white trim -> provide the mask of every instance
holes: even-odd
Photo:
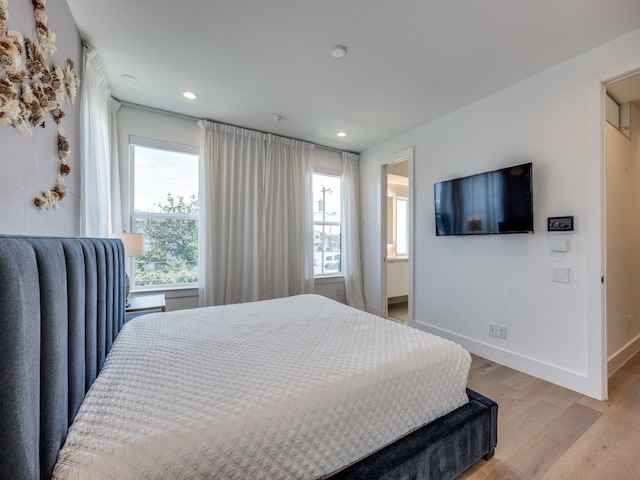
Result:
[[[380,258],[380,302],[378,306],[372,305],[367,305],[367,311],[384,317],[388,316],[386,292],[386,269],[387,247],[386,237],[387,231],[387,170],[387,166],[404,161],[408,161],[409,192],[407,197],[409,202],[408,220],[409,224],[408,231],[409,254],[408,265],[409,270],[408,289],[408,316],[409,324],[412,324],[414,316],[414,248],[414,178],[414,148],[410,147],[382,158],[380,165],[381,185],[379,201],[380,207],[380,239],[381,243]]]
[[[608,378],[614,373],[621,367],[634,355],[640,350],[640,335],[639,335],[631,341],[617,352],[609,357],[608,362]]]
[[[319,174],[329,176],[342,177],[342,170],[336,170],[331,168],[320,166],[314,166],[313,169],[313,173],[315,174]]]
[[[343,239],[344,225],[343,213],[341,208],[340,221],[318,220],[312,219],[312,223],[315,236],[315,227],[319,226],[340,227],[340,255],[342,258],[342,253],[344,249]],[[316,175],[328,176],[340,179],[340,203],[342,204],[344,197],[344,184],[342,172],[338,172],[327,168],[313,166],[312,178]],[[314,279],[338,277],[344,278],[343,266],[341,260],[340,265],[340,270],[337,272],[324,273],[317,274],[314,272]],[[316,253],[314,243],[310,246],[313,248],[314,258]],[[314,262],[314,271],[316,266]]]
[[[129,135],[129,145],[132,146],[132,145],[155,149],[168,151],[178,152],[200,156],[200,147],[198,146],[183,144],[171,141],[160,140],[151,138],[133,135]]]
[[[317,285],[324,285],[337,283],[338,284],[344,284],[344,275],[328,274],[327,275],[319,276],[314,277],[314,283]]]
[[[586,313],[587,317],[586,360],[587,379],[591,378],[589,395],[601,400],[607,399],[606,360],[606,318],[604,289],[601,280],[605,272],[604,209],[604,183],[603,162],[604,158],[603,147],[603,123],[604,113],[602,76],[589,81],[587,93],[586,123],[587,127],[586,136],[586,211],[590,213],[589,219],[585,226],[587,236],[586,249]]]
[[[380,189],[379,193],[380,215],[380,258],[379,262],[380,268],[380,294],[379,296],[380,302],[375,313],[385,318],[388,318],[388,305],[386,287],[387,274],[386,276],[387,265],[386,261],[388,248],[387,243],[388,236],[387,231],[388,227],[387,222],[388,217],[387,212],[388,204],[387,200],[388,192],[387,174],[386,170],[388,163],[383,159],[380,165]],[[367,307],[370,312],[372,307]]]
[[[586,296],[587,328],[586,348],[587,366],[587,373],[583,384],[573,387],[573,382],[567,380],[566,386],[601,400],[608,398],[608,374],[606,302],[606,278],[604,286],[601,280],[606,271],[605,213],[606,209],[605,186],[605,145],[604,132],[605,110],[604,101],[606,92],[605,84],[623,78],[640,69],[640,56],[605,69],[593,75],[587,80],[586,103],[586,211],[590,213],[586,226],[587,242],[586,262],[587,282]]]
[[[198,285],[188,284],[190,285],[171,286],[167,287],[159,286],[140,287],[130,290],[131,295],[132,294],[151,294],[155,293],[160,294],[160,293],[165,294],[165,298],[175,298],[198,297],[199,293]]]
[[[446,330],[429,325],[420,321],[413,321],[410,326],[415,327],[453,341],[459,344],[466,349],[480,356],[529,374],[550,382],[589,396],[594,397],[588,377],[584,372],[573,371],[560,366],[548,363],[543,360],[526,356],[504,349]]]
[[[135,207],[135,198],[136,194],[135,183],[135,148],[140,147],[196,156],[200,164],[200,148],[195,146],[133,135],[129,135],[129,156],[128,160],[129,192],[129,231],[134,232],[136,219],[162,219],[188,220],[195,221],[197,226],[200,220],[198,214],[178,214],[159,212],[136,212]],[[198,288],[198,283],[189,283],[135,286],[135,259],[131,258],[128,262],[128,270],[132,285],[131,292],[164,292],[174,290]],[[198,191],[198,200],[200,195]]]

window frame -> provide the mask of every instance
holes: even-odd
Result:
[[[199,167],[200,163],[200,148],[197,146],[139,136],[129,135],[129,189],[130,193],[129,200],[129,231],[136,232],[136,222],[140,220],[149,219],[169,220],[173,219],[180,220],[192,220],[196,222],[196,227],[199,233],[199,214],[184,214],[157,212],[136,212],[135,207],[136,190],[135,163],[135,151],[136,147],[197,156]],[[180,283],[172,284],[136,285],[136,258],[127,258],[127,262],[132,292],[177,290],[198,288],[200,282]],[[198,199],[200,199],[200,181],[198,172]]]
[[[395,217],[396,221],[396,255],[399,256],[409,256],[409,224],[408,220],[409,216],[409,198],[405,196],[396,196],[396,213]],[[401,251],[399,247],[400,243],[398,240],[400,230],[397,226],[399,222],[400,216],[398,212],[399,209],[398,206],[402,202],[405,206],[405,213],[404,218],[405,222],[404,235],[406,247],[406,251]]]
[[[336,226],[340,228],[340,242],[339,253],[340,257],[339,264],[339,268],[337,272],[321,273],[315,273],[315,263],[314,266],[314,279],[337,277],[337,278],[344,277],[343,263],[344,235],[344,219],[343,212],[344,188],[344,184],[342,172],[337,172],[330,169],[314,167],[312,174],[312,185],[316,176],[333,177],[339,179],[340,191],[340,216],[339,221],[334,221],[322,220],[316,221],[312,214],[313,221],[312,226],[315,233],[316,226],[322,226],[324,232],[324,227],[329,227]],[[311,247],[313,251],[314,261],[316,251],[313,243]],[[322,270],[326,267],[321,264]],[[335,251],[329,254],[334,255]],[[315,242],[315,234],[314,236],[314,244]],[[312,193],[312,198],[315,196]]]

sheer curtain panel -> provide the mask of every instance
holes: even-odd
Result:
[[[82,174],[81,179],[81,232],[82,236],[108,237],[111,232],[122,233],[122,220],[120,194],[120,176],[118,162],[116,112],[121,105],[111,97],[110,88],[99,56],[94,47],[85,47],[83,52],[84,76],[81,87],[81,119],[80,126]]]
[[[265,298],[276,298],[312,292],[314,287],[313,280],[313,258],[312,179],[313,164],[312,159],[313,145],[300,141],[269,135],[267,145],[267,154],[264,181],[264,250],[265,266],[263,280],[263,289]]]
[[[344,193],[343,198],[343,222],[344,226],[343,239],[343,267],[347,304],[358,309],[365,310],[365,304],[363,292],[362,273],[360,254],[359,217],[359,156],[348,152],[342,152]]]
[[[313,291],[311,202],[312,146],[301,142],[202,120],[199,125],[202,130],[201,142],[200,229],[200,306],[218,305],[274,298]]]
[[[200,292],[200,306],[219,305],[259,300],[263,298],[261,290],[263,275],[262,267],[264,246],[263,201],[262,195],[265,157],[266,153],[266,134],[202,120],[199,125],[202,130],[201,143],[199,266]]]

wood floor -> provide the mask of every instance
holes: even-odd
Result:
[[[388,305],[388,318],[393,321],[407,325],[408,323],[408,302],[404,302],[396,303]]]
[[[498,446],[494,457],[488,461],[481,460],[458,478],[469,480],[508,479],[512,480],[531,479],[554,480],[558,479],[595,480],[640,480],[640,354],[636,355],[609,379],[609,400],[601,402],[478,357],[473,358],[468,387],[496,401],[499,405],[498,422]]]

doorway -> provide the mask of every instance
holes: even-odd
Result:
[[[622,367],[627,360],[640,350],[640,303],[637,299],[638,280],[640,276],[640,254],[636,253],[640,244],[640,231],[636,219],[640,218],[640,72],[605,84],[604,155],[605,179],[605,212],[604,219],[605,269],[604,300],[605,304],[607,377]]]
[[[382,279],[381,312],[384,317],[403,324],[408,324],[412,318],[413,306],[412,301],[412,279],[413,267],[412,248],[413,216],[411,184],[412,151],[404,151],[390,158],[383,164],[382,173],[381,209],[382,215]]]

